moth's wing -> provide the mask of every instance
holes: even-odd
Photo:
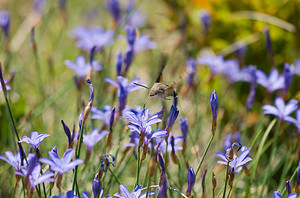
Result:
[[[166,54],[162,54],[162,57],[160,61],[160,69],[157,77],[155,82],[157,83],[161,83],[163,79],[163,71],[167,63],[168,57]]]

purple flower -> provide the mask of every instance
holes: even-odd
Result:
[[[134,45],[136,37],[136,29],[133,27],[128,27],[126,31],[127,35],[127,41],[130,47],[132,47]]]
[[[106,31],[101,27],[100,26],[89,28],[88,28],[81,26],[77,26],[71,33],[71,37],[75,38],[77,40],[76,45],[80,48],[88,52],[90,52],[93,47],[97,47],[97,51],[102,49],[105,46],[110,45],[113,43],[113,39],[114,31],[110,30]]]
[[[284,77],[280,75],[279,76],[278,70],[274,69],[270,72],[269,76],[266,76],[266,75],[263,71],[259,70],[256,71],[257,79],[257,83],[261,85],[266,88],[269,93],[271,93],[276,90],[284,88],[285,86],[284,81],[285,83]]]
[[[6,87],[6,90],[11,90],[11,87],[7,84],[10,82],[6,79],[3,79],[4,82]],[[4,90],[2,88],[2,84],[0,87],[0,91]]]
[[[110,121],[110,116],[112,111],[112,107],[108,105],[104,105],[103,108],[103,110],[101,110],[96,107],[92,107],[91,109],[92,115],[91,114],[91,119],[103,120],[104,122],[104,128],[108,126]]]
[[[65,124],[63,120],[61,120],[61,122],[63,126],[66,136],[67,134],[68,140],[68,144],[69,148],[72,148],[73,143],[75,134],[75,126],[73,126],[73,130],[71,134],[69,127]]]
[[[114,19],[116,23],[119,23],[121,16],[121,10],[119,0],[108,0],[107,3],[108,10],[109,10]]]
[[[108,131],[104,130],[103,132],[102,130],[100,134],[98,129],[94,129],[90,132],[91,133],[87,135],[83,134],[83,143],[86,145],[88,150],[91,150],[94,145],[98,142],[104,137],[108,134]]]
[[[168,118],[166,129],[168,131],[170,130],[178,116],[179,112],[179,111],[175,105],[173,104],[171,107],[170,112]]]
[[[190,194],[193,187],[195,183],[196,176],[192,167],[189,167],[187,175],[187,181],[188,185],[187,190],[187,194]]]
[[[168,186],[167,181],[166,174],[164,170],[162,170],[160,181],[161,181],[158,193],[157,198],[167,198],[167,194]]]
[[[121,194],[119,193],[115,193],[114,195],[115,197],[124,198],[146,198],[146,191],[144,194],[140,195],[141,193],[142,185],[140,185],[136,186],[133,192],[134,193],[130,193],[126,186],[122,184],[119,185],[121,186],[119,186]],[[151,195],[156,194],[154,192],[150,191],[148,192],[148,196],[147,198]]]
[[[120,76],[122,72],[123,58],[121,51],[118,51],[116,55],[116,63],[115,61],[116,68],[116,75],[119,76]]]
[[[132,11],[131,11],[128,9],[127,8],[127,13],[131,12],[128,19],[126,23],[127,26],[129,26],[137,28],[141,27],[145,24],[146,18],[146,17],[140,10],[136,9]]]
[[[295,62],[295,63],[296,64],[292,65],[292,69],[293,73],[299,76],[300,76],[300,59],[296,59]]]
[[[283,75],[284,77],[284,85],[285,83],[284,91],[287,92],[292,82],[293,78],[292,66],[290,66],[287,62],[284,67]]]
[[[186,140],[188,132],[188,122],[186,118],[179,118],[179,121],[181,130],[184,140]]]
[[[124,116],[127,122],[128,121],[130,123],[128,126],[132,132],[138,135],[139,135],[143,132],[146,132],[146,130],[151,131],[151,125],[161,122],[160,116],[162,116],[162,113],[160,112],[156,113],[152,115],[150,114],[148,109],[146,107],[140,114],[136,114],[132,112],[126,112]]]
[[[47,172],[42,175],[40,175],[41,169],[41,165],[37,163],[37,157],[33,154],[32,154],[28,156],[29,161],[26,169],[24,166],[20,169],[22,169],[22,173],[20,173],[20,175],[26,177],[26,182],[28,181],[30,185],[31,190],[33,190],[35,186],[39,184],[47,181],[50,182],[54,182],[54,178],[50,178],[55,174],[51,172]]]
[[[35,0],[33,4],[33,10],[39,14],[42,14],[45,6],[46,0]]]
[[[5,10],[1,10],[0,13],[0,25],[2,29],[3,33],[6,38],[9,36],[10,18],[8,11]]]
[[[225,153],[227,149],[231,147],[232,143],[232,135],[233,134],[230,133],[226,134],[226,135],[224,139],[223,146],[223,150]]]
[[[273,198],[282,198],[282,194],[281,196],[280,191],[274,191],[272,197]],[[292,194],[288,194],[287,198],[297,198],[297,194],[295,193],[290,193]]]
[[[88,61],[86,64],[84,56],[78,56],[75,63],[69,60],[66,60],[65,63],[66,66],[74,71],[79,78],[84,78],[90,71],[90,64]],[[102,66],[98,63],[98,61],[93,60],[92,62],[92,66],[93,70],[97,71],[101,71],[102,70]]]
[[[292,122],[293,123],[295,119],[290,116],[288,116],[298,108],[298,104],[297,106],[298,101],[293,99],[289,101],[285,106],[285,104],[284,100],[281,98],[277,97],[275,100],[275,106],[269,105],[265,105],[262,107],[264,111],[264,114],[269,114],[274,115],[280,118],[280,120],[284,120],[288,122]]]
[[[126,75],[130,66],[132,63],[133,58],[134,54],[134,49],[133,47],[129,47],[126,52],[125,57],[125,61],[124,59],[125,64],[125,68],[124,75]]]
[[[6,162],[12,166],[15,170],[15,174],[18,175],[22,174],[21,173],[21,169],[25,164],[25,159],[21,156],[21,152],[18,150],[16,155],[15,155],[10,151],[6,151],[5,153],[6,157],[2,156],[0,156],[0,159]]]
[[[62,194],[62,193],[58,196],[51,196],[48,198],[75,198],[76,197],[73,191],[71,190],[69,191],[67,191],[66,194]]]
[[[271,61],[272,66],[274,66],[274,55],[272,49],[272,43],[270,35],[269,28],[266,27],[264,31],[265,32],[266,40],[266,46],[268,53],[269,56]]]
[[[43,141],[43,139],[51,135],[47,134],[43,134],[45,133],[38,134],[38,132],[31,132],[31,134],[30,138],[26,136],[23,137],[19,142],[19,143],[24,142],[28,143],[29,144],[36,150],[41,142]]]
[[[222,159],[221,160],[216,162],[219,164],[223,164],[227,165],[228,160],[229,162],[229,167],[232,169],[234,169],[234,171],[236,174],[240,172],[241,171],[243,166],[247,164],[248,162],[252,160],[249,156],[248,157],[250,151],[247,147],[243,146],[239,155],[238,156],[236,152],[234,152],[233,159],[230,161],[227,156],[223,153],[218,152],[214,154],[218,157]],[[231,149],[233,148],[228,148]]]
[[[199,12],[200,18],[201,21],[204,28],[203,28],[205,33],[207,33],[209,29],[209,27],[211,23],[211,17],[208,11],[203,9],[204,10],[202,10]]]
[[[238,46],[236,52],[235,52],[238,58],[241,62],[240,63],[242,62],[243,63],[247,49],[247,46],[244,44],[238,44]]]
[[[135,40],[133,48],[135,53],[137,53],[137,52],[149,49],[153,49],[157,47],[156,43],[153,41],[151,41],[148,35],[142,35]]]
[[[60,159],[57,153],[52,151],[49,152],[49,159],[45,158],[41,158],[40,161],[41,162],[49,165],[52,171],[58,172],[59,175],[63,175],[66,172],[75,168],[75,167],[83,162],[84,161],[80,159],[76,159],[72,161],[71,161],[74,155],[74,150],[72,149],[67,149],[65,153],[64,154],[63,158]]]
[[[196,64],[194,59],[190,58],[191,59],[188,59],[186,67],[186,71],[188,76],[187,79],[187,84],[188,86],[192,86],[193,84],[194,74],[195,76],[196,70]]]
[[[99,181],[98,174],[99,173],[97,173],[94,178],[92,187],[93,191],[94,198],[101,198],[103,194],[102,183],[103,182]]]
[[[225,63],[223,56],[213,56],[209,54],[206,54],[200,58],[197,59],[197,64],[203,65],[207,65],[210,69],[213,74],[217,74],[224,70],[224,61]]]
[[[168,141],[167,153],[168,152],[172,152],[172,150],[176,151],[177,150],[181,150],[183,149],[182,145],[177,145],[182,141],[183,141],[184,138],[180,136],[181,137],[175,137],[174,140],[174,145],[172,149],[171,140],[172,134],[169,134]],[[159,151],[165,154],[166,148],[166,143],[165,138],[156,138],[156,142],[159,144],[157,144],[158,148]]]
[[[212,92],[211,91],[210,99],[210,103],[212,114],[212,119],[215,120],[217,119],[218,107],[218,103],[217,94],[215,90]]]

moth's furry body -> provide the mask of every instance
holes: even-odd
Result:
[[[157,97],[165,99],[166,97],[173,96],[175,91],[173,87],[167,85],[162,83],[154,83],[154,84],[150,90],[149,96],[152,97]]]

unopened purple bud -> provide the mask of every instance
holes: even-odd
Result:
[[[171,151],[173,155],[175,152],[175,143],[174,139],[175,141],[174,136],[171,136],[170,142],[171,144],[172,151]]]
[[[58,0],[60,10],[65,11],[66,9],[66,4],[67,0]]]
[[[108,5],[107,3],[108,9],[116,22],[119,22],[120,18],[120,12],[121,12],[119,0],[108,0]]]
[[[251,86],[250,93],[248,97],[247,104],[247,109],[249,110],[252,106],[254,102],[255,98],[256,88],[257,82],[256,84],[257,79],[256,72],[256,66],[255,68],[254,66],[250,68],[251,82]]]
[[[236,52],[236,54],[239,60],[243,60],[245,56],[247,50],[247,46],[244,44],[240,44],[237,49]]]
[[[287,92],[292,82],[293,78],[293,74],[291,70],[291,68],[288,63],[285,63],[283,74],[285,83],[285,89],[284,87],[285,92]]]
[[[109,127],[110,132],[112,132],[113,122],[114,124],[115,112],[115,108],[113,108],[111,112],[110,118]]]
[[[269,28],[266,27],[265,30],[266,42],[266,46],[269,54],[270,54],[274,53],[272,51],[272,44],[270,36]]]
[[[202,179],[202,197],[205,197],[205,180],[207,172],[207,169],[205,169]]]
[[[9,34],[10,21],[10,17],[8,12],[9,11],[3,10],[1,11],[0,12],[0,25],[4,34],[5,37],[7,38]]]
[[[131,66],[133,58],[134,52],[133,47],[129,47],[127,51],[126,50],[125,58],[124,63],[125,61],[125,70],[124,74],[126,75],[130,66]]]
[[[127,35],[127,41],[130,47],[133,47],[136,37],[136,32],[135,28],[131,27],[128,27],[126,31]]]
[[[100,190],[102,187],[100,182],[98,178],[98,173],[97,173],[94,178],[92,187],[94,196],[94,198],[101,197],[99,196],[98,196],[100,192]]]
[[[186,140],[186,139],[188,132],[188,122],[186,118],[179,118],[180,127],[183,135],[184,140]]]
[[[217,94],[215,90],[212,92],[211,91],[210,99],[210,103],[211,107],[212,115],[213,120],[216,120],[217,119],[218,107],[218,103]]]
[[[168,186],[166,177],[166,173],[163,171],[161,174],[161,181],[159,191],[157,197],[158,198],[167,198],[167,194]]]
[[[90,53],[90,65],[91,67],[94,60],[94,55],[96,51],[97,47],[95,46],[91,48]]]
[[[195,183],[196,176],[192,167],[189,167],[189,169],[187,175],[187,184],[188,182],[187,190],[187,194],[190,194]]]
[[[291,185],[289,180],[287,181],[286,182],[286,188],[289,195],[292,191]]]
[[[167,126],[166,128],[169,129],[167,130],[171,129],[171,128],[173,125],[178,116],[179,112],[179,111],[173,104],[172,106],[168,117]]]
[[[165,170],[165,166],[163,158],[160,153],[159,155],[158,153],[158,159],[160,166],[162,170],[163,173]]]
[[[116,70],[117,76],[120,76],[122,72],[123,58],[121,51],[118,51],[116,55],[116,61],[115,66],[116,64]]]
[[[119,107],[118,112],[121,113],[122,113],[122,112],[124,109],[126,105],[127,97],[128,93],[125,87],[122,87],[124,86],[120,84],[118,97],[119,103]]]
[[[201,10],[200,13],[200,19],[204,28],[204,32],[207,33],[209,29],[211,22],[211,17],[208,11],[206,10]]]
[[[196,64],[194,59],[190,58],[189,60],[188,58],[186,69],[186,71],[188,75],[187,80],[187,84],[188,86],[192,86],[193,85],[193,81],[196,70]]]
[[[297,171],[297,185],[300,186],[300,162],[299,160]]]
[[[94,88],[90,79],[89,78],[86,82],[89,84],[90,88],[90,95],[89,102],[92,102],[94,99]]]
[[[66,136],[67,134],[69,146],[72,145],[73,140],[71,136],[71,133],[69,127],[65,124],[63,120],[61,120],[61,122],[63,126]]]

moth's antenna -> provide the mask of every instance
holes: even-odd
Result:
[[[163,54],[162,57],[161,61],[160,62],[160,68],[159,72],[158,77],[157,77],[155,82],[158,83],[162,82],[163,79],[162,74],[165,67],[167,63],[168,58],[167,55]]]
[[[134,84],[141,87],[148,89],[150,89],[150,88],[144,85],[134,82],[132,83]]]

